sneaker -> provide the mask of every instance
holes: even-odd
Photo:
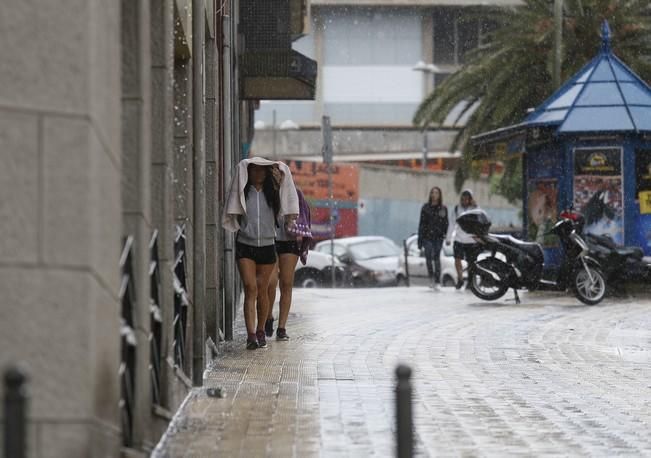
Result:
[[[257,331],[256,334],[258,346],[260,348],[266,348],[267,344],[266,340],[265,333],[264,331]]]
[[[438,283],[434,282],[431,287],[433,290],[433,291],[437,292],[435,291],[440,291],[440,288]]]
[[[259,342],[255,341],[247,340],[246,349],[249,350],[254,350],[258,348],[259,348],[258,343]]]
[[[462,279],[459,279],[456,284],[455,287],[458,290],[462,288],[464,283]]]
[[[276,332],[276,340],[281,341],[288,341],[290,338],[287,334],[285,329],[283,328],[278,328]]]
[[[272,337],[274,328],[273,327],[273,323],[274,319],[272,317],[271,319],[267,319],[265,323],[265,333],[267,337]]]

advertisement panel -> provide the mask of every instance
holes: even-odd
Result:
[[[585,218],[585,232],[600,235],[608,235],[618,244],[624,244],[623,192],[622,167],[622,148],[602,147],[594,147],[592,148],[575,148],[574,153],[574,203],[575,209],[582,213]]]
[[[528,240],[538,242],[545,248],[558,246],[558,238],[552,235],[545,235],[553,226],[557,220],[558,179],[553,178],[530,179],[528,182],[527,217],[527,230]]]
[[[639,214],[637,223],[638,227],[638,239],[640,244],[644,250],[646,255],[651,255],[651,149],[645,149],[636,151],[636,194],[639,204]]]
[[[651,214],[651,150],[638,150],[636,153],[636,195],[639,200],[641,214]]]
[[[294,161],[286,161],[291,170],[296,185],[301,189],[312,208],[312,232],[316,241],[330,237],[330,211],[328,205],[328,165],[320,162]],[[355,165],[334,163],[332,167],[334,209],[333,216],[335,227],[335,238],[358,235],[357,203],[359,198],[359,168]]]

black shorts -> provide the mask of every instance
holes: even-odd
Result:
[[[464,244],[454,241],[453,248],[454,258],[459,259],[464,259],[469,262],[474,261],[481,252],[482,250],[481,246],[477,243],[469,244]]]
[[[276,250],[274,245],[270,245],[261,247],[250,246],[236,241],[235,257],[237,261],[244,258],[253,260],[257,264],[274,264],[276,261]]]
[[[278,255],[285,254],[292,254],[300,257],[300,251],[298,243],[295,241],[280,241],[276,240],[275,245],[276,251]]]

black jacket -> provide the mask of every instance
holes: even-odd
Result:
[[[446,237],[449,224],[447,207],[443,205],[436,205],[434,206],[429,203],[425,203],[422,207],[420,217],[418,235],[418,245],[421,246],[425,240],[434,240],[443,239]]]

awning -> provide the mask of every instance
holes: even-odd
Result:
[[[246,51],[241,57],[240,65],[241,77],[241,95],[243,99],[292,100],[313,100],[315,96],[317,72],[317,62],[291,49],[285,50],[256,50]]]

